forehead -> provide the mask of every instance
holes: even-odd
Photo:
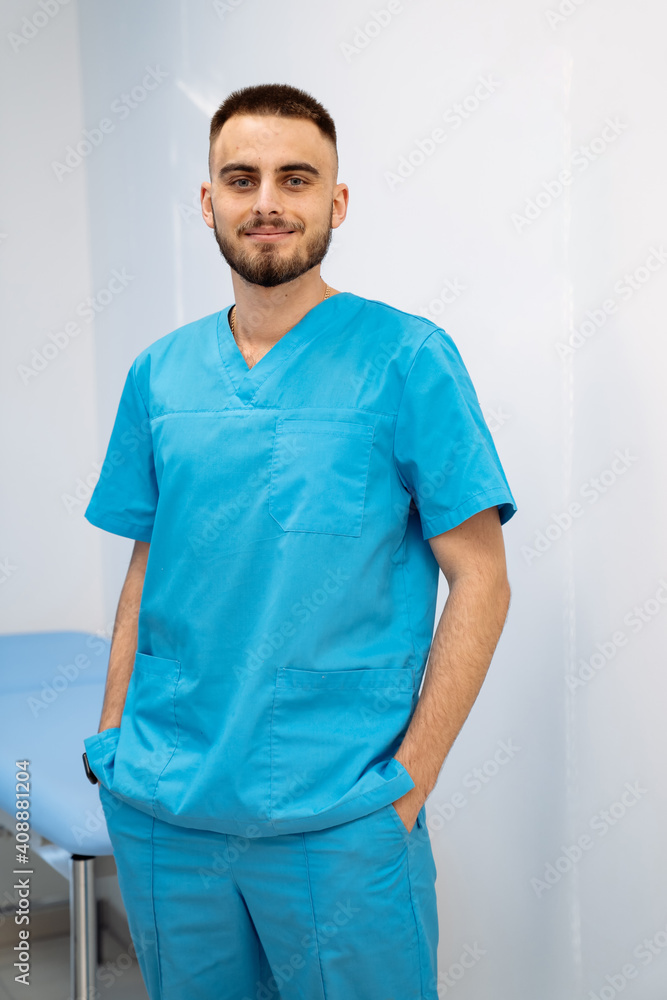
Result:
[[[213,172],[219,170],[227,161],[236,160],[256,164],[260,167],[272,168],[281,163],[297,159],[306,159],[324,170],[329,166],[333,170],[335,154],[331,143],[314,123],[306,119],[297,119],[274,116],[235,115],[226,121],[212,146],[211,157]]]

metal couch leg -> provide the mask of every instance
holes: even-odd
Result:
[[[70,964],[71,1000],[93,1000],[97,967],[97,919],[94,874],[94,857],[77,854],[71,854],[70,899]]]

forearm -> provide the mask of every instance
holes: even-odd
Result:
[[[415,791],[424,799],[433,789],[444,761],[473,706],[486,675],[506,618],[510,596],[509,586],[505,576],[484,580],[473,575],[462,578],[452,585],[433,640],[421,694],[407,733],[396,755],[415,781]]]
[[[114,626],[106,682],[104,700],[98,731],[119,726],[124,706],[137,648],[138,621],[149,543],[136,542],[128,571],[119,600]]]

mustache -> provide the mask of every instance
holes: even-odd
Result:
[[[300,224],[276,224],[257,221],[256,223],[241,227],[238,231],[239,235],[247,232],[251,232],[256,229],[262,228],[263,229],[269,228],[274,229],[277,231],[290,231],[294,230],[298,231],[302,231],[304,227]]]

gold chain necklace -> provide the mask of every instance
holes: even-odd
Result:
[[[232,334],[235,336],[235,318],[236,306],[234,303],[230,317],[230,325]],[[326,284],[325,293],[322,301],[326,300],[329,296],[331,291],[330,285]]]

